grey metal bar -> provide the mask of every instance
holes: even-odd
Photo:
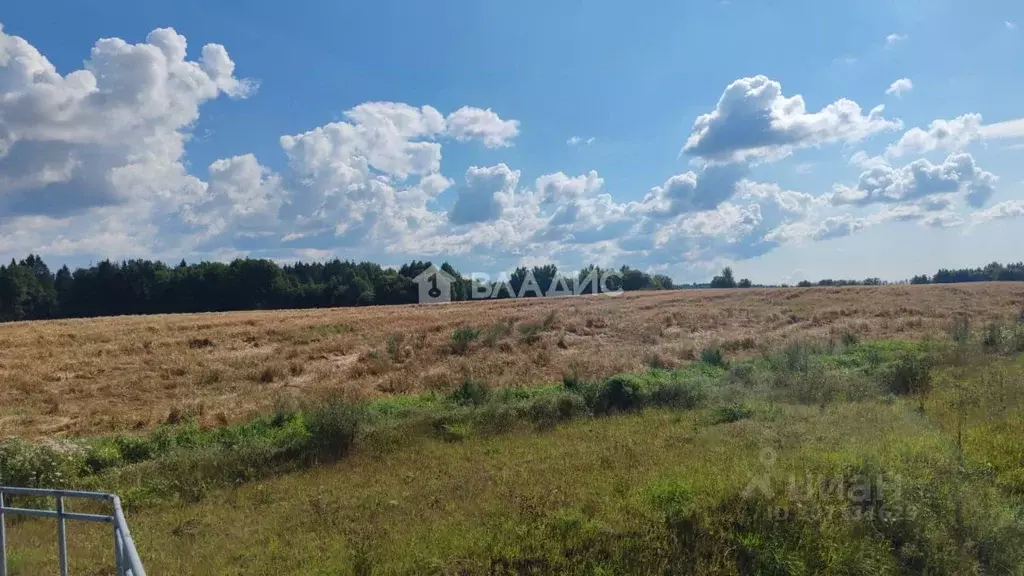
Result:
[[[23,495],[53,497],[78,498],[101,500],[112,500],[115,496],[111,494],[104,493],[64,490],[52,490],[31,488],[13,487],[0,487],[0,493],[15,495]]]
[[[0,491],[0,576],[7,576],[6,542],[5,519],[5,511],[3,493]]]
[[[145,576],[145,571],[126,522],[120,500],[116,495],[104,493],[12,487],[0,487],[0,576],[7,576],[4,518],[8,515],[17,515],[57,519],[60,569],[62,576],[67,576],[68,570],[66,531],[66,520],[78,520],[105,523],[111,523],[114,529],[116,573],[120,576]],[[110,516],[67,512],[64,506],[64,498],[79,498],[109,501],[114,513]],[[57,501],[57,510],[47,510],[24,508],[12,508],[5,506],[3,494],[48,497],[55,497]]]
[[[115,576],[124,576],[125,572],[122,544],[118,525],[114,522],[114,541],[115,563]]]
[[[68,576],[67,550],[66,537],[66,521],[64,515],[64,501],[63,496],[57,496],[57,519],[58,533],[59,563],[61,576]]]
[[[120,500],[117,496],[112,496],[115,520],[120,529],[126,552],[128,568],[133,576],[145,576],[145,572],[140,558],[139,558],[137,550],[129,531],[125,520]]]
[[[15,515],[44,518],[58,518],[58,513],[53,510],[43,510],[19,508],[8,508],[3,509],[7,515]],[[63,518],[71,520],[76,520],[105,523],[112,523],[115,519],[111,516],[67,512],[63,512]]]

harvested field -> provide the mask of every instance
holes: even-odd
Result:
[[[465,378],[481,379],[494,386],[551,382],[570,372],[585,377],[601,377],[651,366],[669,366],[696,358],[705,346],[720,345],[728,356],[741,356],[803,338],[844,337],[917,339],[944,332],[955,314],[967,314],[975,325],[1018,317],[1024,304],[1024,284],[987,283],[971,285],[672,291],[557,299],[453,303],[447,305],[376,307],[107,318],[3,324],[0,333],[0,437],[98,434],[121,430],[149,429],[190,416],[209,426],[239,420],[293,398],[315,398],[338,393],[351,398],[456,388]]]

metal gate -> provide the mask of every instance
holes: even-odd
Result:
[[[48,518],[55,518],[57,522],[57,541],[60,571],[61,576],[68,576],[68,565],[66,535],[66,520],[72,520],[105,523],[113,525],[113,545],[115,561],[115,575],[120,576],[145,576],[145,572],[130,534],[118,496],[112,494],[72,491],[6,487],[0,487],[0,576],[8,576],[7,567],[5,516],[13,515]],[[107,501],[111,507],[111,515],[102,515],[65,512],[65,499],[81,499]],[[4,495],[45,497],[56,498],[56,509],[44,509],[5,507]]]

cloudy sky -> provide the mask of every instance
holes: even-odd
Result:
[[[842,2],[715,0],[635,4],[609,1],[300,2],[297,7],[263,0],[239,6],[190,0],[164,3],[98,1],[11,3],[0,16],[0,258],[40,253],[52,264],[84,265],[103,258],[228,259],[247,255],[284,261],[339,258],[398,264],[413,258],[450,261],[463,272],[496,273],[517,265],[555,262],[563,269],[628,263],[684,281],[705,281],[724,264],[760,282],[875,275],[894,280],[940,268],[1020,259],[1024,203],[1024,7],[1017,1],[885,0]]]

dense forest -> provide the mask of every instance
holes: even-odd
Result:
[[[237,259],[230,263],[205,262],[172,266],[150,260],[106,261],[73,271],[65,266],[53,273],[39,256],[31,255],[0,268],[0,321],[141,314],[401,304],[418,302],[418,289],[413,279],[430,266],[430,262],[413,261],[396,270],[367,262],[333,261],[280,265],[271,260]],[[648,274],[624,265],[603,287],[610,290],[644,290],[673,288],[672,280],[665,276]],[[560,274],[554,265],[515,269],[506,283],[492,284],[496,298],[508,298],[510,289],[519,295],[530,273],[544,292]],[[458,301],[471,298],[472,283],[445,262],[440,268],[456,279],[451,288],[451,298]],[[561,277],[561,285],[571,290],[590,274],[608,272],[591,265],[572,278]]]
[[[0,267],[0,321],[141,314],[398,304],[417,302],[419,293],[413,279],[432,264],[416,260],[393,270],[370,262],[333,261],[280,265],[270,260],[238,259],[230,263],[215,262],[181,263],[175,266],[149,260],[107,261],[72,271],[65,265],[54,274],[40,257],[33,255]],[[708,284],[677,285],[665,275],[654,275],[622,265],[604,288],[630,291],[696,287],[747,288],[755,285],[748,279],[736,280],[728,267]],[[610,272],[591,265],[572,278],[561,276],[554,265],[515,269],[506,283],[492,285],[497,298],[509,297],[509,288],[519,295],[530,273],[544,291],[556,283],[571,290],[583,284],[589,275]],[[1024,263],[1004,265],[993,263],[981,269],[940,270],[933,276],[915,276],[907,282],[915,284],[991,281],[1024,281]],[[456,279],[451,288],[452,300],[471,299],[474,285],[446,262],[439,267]],[[883,284],[877,277],[863,280],[820,280],[817,285],[830,286]],[[807,280],[799,286],[812,286]]]

